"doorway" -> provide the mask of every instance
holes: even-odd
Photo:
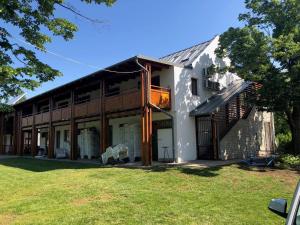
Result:
[[[168,161],[172,160],[173,156],[172,153],[173,155],[172,133],[172,129],[170,128],[166,129],[158,129],[157,132],[157,137],[158,155],[158,161]]]
[[[213,159],[213,154],[212,135],[212,129],[211,118],[209,117],[198,117],[196,120],[197,143],[197,151],[198,159]]]

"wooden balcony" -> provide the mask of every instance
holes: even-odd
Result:
[[[106,96],[104,101],[105,107],[105,111],[108,112],[119,112],[128,110],[132,109],[136,109],[141,107],[141,94],[140,90],[136,89],[132,89],[121,93],[117,95],[110,96]]]
[[[45,112],[41,113],[34,115],[35,119],[35,123],[36,125],[41,124],[49,123],[50,119],[50,112]]]
[[[165,88],[151,85],[151,103],[157,106],[162,109],[167,109],[167,110],[171,109],[171,91],[169,88]]]
[[[61,108],[53,110],[52,115],[52,119],[54,122],[58,121],[62,121],[69,120],[71,117],[71,107],[69,106],[70,107]]]
[[[25,116],[27,117],[23,117],[22,120],[22,127],[31,126],[32,126],[33,122],[33,116]]]
[[[100,108],[100,100],[101,99],[97,98],[90,101],[78,104],[77,103],[74,107],[74,116],[77,117],[83,117],[95,115],[96,115],[100,113],[101,106]]]

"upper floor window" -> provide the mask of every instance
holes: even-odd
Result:
[[[192,95],[198,95],[198,88],[197,90],[198,85],[197,84],[198,80],[196,78],[192,78],[191,81],[191,85]]]
[[[160,86],[160,76],[154,76],[156,77],[152,77],[151,80],[151,85],[158,86]]]

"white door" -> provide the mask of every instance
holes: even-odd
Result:
[[[173,153],[172,148],[173,150],[172,141],[172,129],[158,129],[157,132],[158,150],[158,160],[169,160],[173,158]]]

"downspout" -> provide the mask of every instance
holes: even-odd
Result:
[[[173,163],[175,163],[176,162],[175,157],[175,142],[174,125],[174,116],[170,113],[166,111],[151,103],[150,93],[151,89],[151,87],[149,91],[148,88],[148,79],[144,79],[147,81],[145,83],[144,81],[146,87],[145,88],[147,95],[147,103],[150,107],[154,108],[159,111],[163,113],[169,117],[171,118],[172,124],[171,128],[172,128],[172,147]],[[149,71],[144,66],[139,63],[138,58],[136,58],[136,62],[139,67],[141,67],[146,73],[148,77],[149,75]]]

